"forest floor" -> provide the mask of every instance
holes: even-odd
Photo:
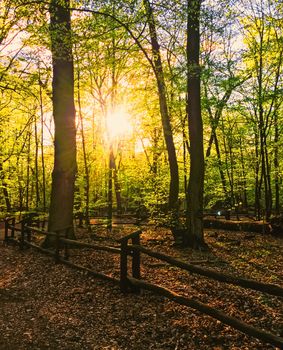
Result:
[[[143,292],[139,295],[133,294],[123,295],[116,285],[91,277],[85,273],[54,262],[50,257],[32,249],[19,251],[19,247],[0,241],[0,350],[31,350],[35,349],[66,350],[151,350],[228,350],[245,349],[266,350],[275,348],[233,329],[210,317],[148,292]],[[202,266],[235,275],[254,279],[283,286],[283,239],[269,235],[208,229],[205,233],[206,241],[210,248],[210,252],[197,252],[190,249],[178,249],[172,245],[173,241],[169,232],[163,229],[144,228],[141,244],[153,250],[165,253],[187,262],[195,262]],[[194,298],[254,326],[283,337],[283,300],[269,295],[214,281],[169,266],[149,257],[142,256],[142,278],[168,288],[180,294]],[[71,251],[71,261],[113,276],[119,277],[119,256],[103,252],[94,252],[87,249],[76,249]],[[115,228],[111,234],[98,228],[91,236],[81,229],[78,232],[78,238],[85,241],[117,246],[116,239],[135,230],[128,227],[122,231]]]

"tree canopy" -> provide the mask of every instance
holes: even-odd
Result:
[[[77,1],[57,0],[47,1],[3,0],[0,6],[0,122],[0,184],[2,192],[0,203],[2,212],[33,210],[44,211],[50,208],[50,227],[57,229],[71,225],[73,212],[83,213],[88,222],[90,216],[99,213],[110,216],[113,210],[123,213],[144,210],[155,222],[168,226],[179,240],[179,230],[184,244],[189,242],[188,237],[197,234],[197,245],[202,243],[202,220],[205,210],[220,208],[249,211],[258,219],[268,219],[275,214],[279,214],[282,207],[282,85],[283,45],[282,4],[275,0],[224,2],[207,1],[131,1]],[[62,207],[68,207],[68,218],[63,220]],[[62,163],[58,169],[58,153]]]

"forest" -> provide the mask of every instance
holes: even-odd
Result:
[[[283,208],[282,191],[283,163],[283,3],[279,0],[167,0],[0,0],[0,231],[3,275],[0,279],[0,297],[10,305],[9,288],[22,290],[21,277],[14,287],[6,287],[13,272],[8,262],[12,260],[19,274],[29,271],[32,281],[45,276],[49,281],[44,288],[59,288],[56,293],[65,295],[70,303],[65,306],[69,310],[80,302],[55,282],[58,278],[49,259],[29,249],[26,258],[11,248],[10,243],[17,241],[24,252],[28,246],[33,246],[72,267],[80,268],[83,261],[91,274],[90,261],[100,259],[98,277],[119,281],[122,292],[148,290],[171,300],[161,311],[163,323],[179,312],[183,321],[175,320],[176,334],[162,343],[162,326],[143,343],[136,337],[127,345],[124,332],[114,344],[98,332],[99,343],[91,339],[89,344],[60,337],[68,330],[53,329],[44,341],[29,329],[23,345],[17,337],[14,344],[7,329],[0,338],[0,349],[207,349],[272,349],[283,344],[283,322],[279,310],[282,305],[283,258],[282,254]],[[193,298],[211,287],[211,296],[227,293],[219,282],[233,283],[227,297],[232,297],[231,308],[240,307],[238,286],[257,290],[242,292],[251,303],[247,308],[248,318],[241,313],[241,318],[273,334],[266,335],[209,310],[214,304],[201,297],[204,306],[172,292],[171,285],[186,293],[178,284],[182,278],[191,278],[190,283],[200,288]],[[211,322],[208,327],[215,336],[203,338],[203,332],[196,331],[190,341],[188,335],[181,337],[185,312],[182,305],[174,312],[173,301],[193,308],[227,325],[238,329],[223,341]],[[111,268],[105,257],[96,256],[92,249],[104,250],[121,256],[110,261],[118,266]],[[174,272],[178,267],[217,280],[214,286],[196,276],[182,277],[185,272]],[[155,267],[154,286],[140,280],[140,273]],[[78,274],[77,289],[89,290],[89,284]],[[114,297],[104,284],[96,295],[103,295],[103,287],[111,303]],[[73,277],[60,265],[59,269],[68,284]],[[160,284],[163,269],[168,276],[166,291]],[[30,264],[36,258],[42,266],[33,271]],[[160,296],[150,301],[159,309]],[[133,277],[127,276],[130,257]],[[257,339],[241,338],[239,331]],[[76,312],[83,312],[78,318],[82,324],[84,311],[79,307]],[[236,276],[245,276],[249,282],[238,281]],[[14,319],[9,305],[6,317]],[[153,258],[161,259],[162,263],[152,263]],[[230,308],[220,304],[228,315]],[[123,303],[118,289],[115,296]],[[86,335],[79,334],[77,339],[86,339]],[[141,319],[141,333],[146,323]],[[258,298],[258,290],[266,293]],[[50,291],[43,289],[47,299]],[[45,264],[50,264],[48,271],[44,270]],[[147,257],[140,261],[142,252]],[[257,318],[262,315],[262,324]]]

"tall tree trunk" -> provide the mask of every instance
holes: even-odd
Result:
[[[263,102],[264,104],[263,83],[263,33],[261,29],[259,39],[260,37],[259,50],[259,59],[257,76],[258,84],[258,99],[257,103],[259,119],[259,134],[260,138],[259,140],[260,148],[261,170],[261,176],[263,177],[264,191],[264,207],[265,217],[267,221],[270,217],[271,211],[270,199],[271,195],[269,192],[268,179],[268,171],[267,148],[267,135],[266,124],[264,120],[264,109]]]
[[[84,171],[84,182],[85,180],[84,187],[84,214],[85,222],[88,228],[89,230],[90,228],[89,207],[90,188],[89,173],[89,166],[87,156],[86,145],[84,127],[84,123],[81,104],[81,97],[80,78],[80,74],[79,57],[76,56],[77,62],[77,89],[78,107],[80,123],[81,127],[82,149],[83,153]]]
[[[5,180],[5,176],[2,162],[0,162],[0,176],[3,192],[4,197],[6,206],[7,212],[10,212],[11,210],[11,204],[9,196],[8,188],[7,184]]]
[[[261,220],[261,190],[260,171],[260,162],[259,145],[259,141],[258,130],[256,130],[255,133],[255,215],[257,220]]]
[[[240,152],[241,158],[242,176],[243,179],[241,183],[242,188],[242,192],[241,196],[243,203],[244,208],[247,208],[248,206],[247,187],[247,174],[245,166],[245,160],[243,146],[243,141],[241,136],[240,138]]]
[[[108,204],[107,219],[107,226],[108,230],[112,230],[112,226],[113,208],[113,173],[115,166],[115,162],[113,152],[113,146],[111,143],[109,151],[109,159],[108,178],[108,183],[107,200]]]
[[[29,129],[28,133],[27,148],[27,160],[26,179],[26,190],[25,203],[25,207],[27,211],[29,210],[30,198],[30,163],[31,159],[30,155],[31,145],[31,132]]]
[[[200,0],[188,0],[187,44],[187,112],[189,132],[190,148],[190,175],[188,187],[187,202],[187,213],[186,217],[187,223],[187,231],[184,237],[184,245],[196,248],[201,248],[205,246],[203,232],[203,199],[204,177],[204,160],[203,137],[203,129],[201,111],[200,78],[199,53],[200,49],[199,16],[200,18]]]
[[[269,220],[272,213],[272,197],[271,178],[271,165],[269,161],[268,149],[267,144],[267,137],[265,136],[264,150],[265,164],[266,175],[265,176],[265,185],[266,191],[265,189],[266,195],[265,193],[266,213],[266,218],[267,222]]]
[[[274,178],[275,185],[275,211],[276,215],[280,215],[280,186],[279,167],[279,146],[278,148],[279,140],[279,133],[278,120],[278,116],[276,112],[274,121],[275,125],[274,126],[275,130],[274,141],[274,159],[275,179]]]
[[[122,209],[122,204],[121,187],[118,175],[119,169],[120,167],[119,162],[117,167],[115,156],[114,158],[113,148],[111,154],[113,166],[113,177],[115,192],[117,208],[117,213],[118,215],[122,214],[123,208]],[[118,152],[119,150],[119,145],[118,147]]]
[[[51,0],[50,9],[50,26],[52,57],[53,71],[53,79],[52,83],[53,95],[53,113],[55,128],[55,154],[54,167],[52,175],[51,204],[50,202],[48,229],[50,231],[58,231],[65,234],[67,228],[73,226],[74,185],[77,166],[76,161],[76,135],[75,116],[74,93],[74,77],[71,32],[71,20],[69,6],[69,0]],[[43,245],[48,246],[52,243],[50,238],[47,238]],[[69,237],[74,237],[74,230],[69,230]]]
[[[35,206],[37,210],[39,207],[40,202],[39,185],[39,180],[38,161],[38,153],[39,149],[38,134],[37,119],[35,115],[34,125],[35,143],[35,157],[34,161],[35,169],[35,197],[36,195]]]
[[[39,87],[40,110],[40,116],[41,128],[40,141],[41,157],[42,177],[42,188],[43,208],[44,213],[46,210],[46,183],[45,168],[44,147],[44,120],[43,101],[42,90],[41,73],[40,64],[38,64]]]
[[[223,191],[225,195],[225,199],[228,200],[227,185],[222,163],[220,150],[217,136],[216,131],[215,129],[213,132],[213,137],[216,150],[218,162],[218,166],[221,180]]]
[[[148,24],[151,42],[152,51],[153,55],[153,61],[154,71],[156,78],[158,90],[159,101],[162,124],[165,142],[168,155],[169,164],[170,172],[170,180],[169,197],[168,204],[169,210],[176,211],[178,207],[179,183],[178,165],[172,130],[167,102],[165,82],[164,74],[163,69],[160,52],[160,46],[158,41],[154,17],[152,9],[149,0],[144,0],[144,4],[146,11],[148,19]]]
[[[111,78],[111,84],[112,82],[111,91],[111,113],[115,113],[117,102],[117,91],[118,79],[116,69],[116,51],[117,49],[115,29],[112,33],[112,55]],[[116,198],[117,209],[117,213],[120,214],[122,213],[122,208],[121,185],[118,176],[118,168],[117,170],[115,155],[114,157],[113,142],[110,147],[110,155],[109,153],[110,161],[110,170],[111,168],[110,174],[114,183],[115,194]],[[113,2],[112,11],[113,15],[115,15],[115,7]],[[117,153],[119,149],[119,144],[118,142]],[[113,197],[112,200],[113,202]]]

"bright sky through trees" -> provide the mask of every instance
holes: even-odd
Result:
[[[116,138],[125,137],[125,136],[129,136],[133,131],[132,125],[131,125],[129,116],[125,107],[124,106],[120,106],[113,112],[108,112],[106,120],[107,134],[110,140],[110,141]]]

